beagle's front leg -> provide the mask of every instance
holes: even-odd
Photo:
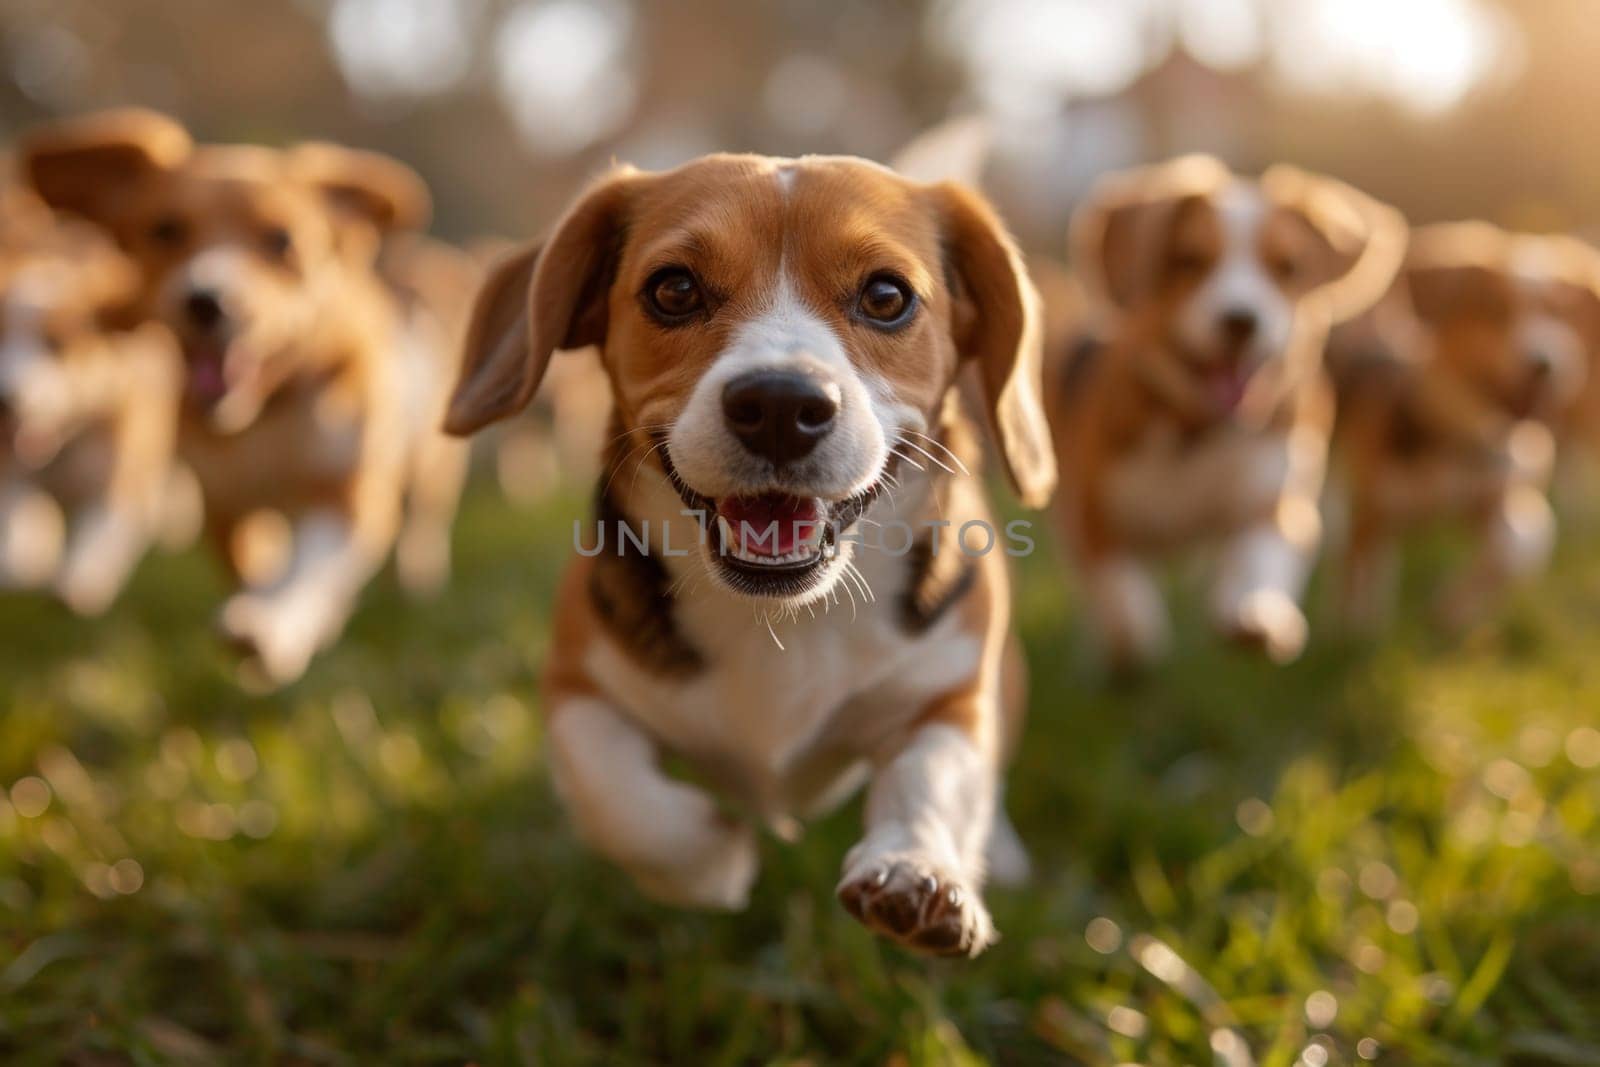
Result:
[[[65,556],[56,579],[56,593],[70,609],[81,615],[98,615],[109,607],[123,587],[143,554],[146,544],[143,515],[108,495],[107,499],[94,501],[72,517],[67,535]]]
[[[1319,502],[1326,470],[1327,433],[1309,422],[1280,435],[1266,437],[1253,445],[1234,492],[1239,494],[1232,505],[1235,524],[1222,548],[1220,563],[1212,591],[1212,612],[1216,625],[1226,634],[1263,652],[1274,662],[1285,663],[1298,658],[1306,644],[1309,626],[1299,604],[1321,543],[1323,526]]]
[[[1235,534],[1223,549],[1221,565],[1213,591],[1213,610],[1219,627],[1229,635],[1264,652],[1273,662],[1284,663],[1297,659],[1307,642],[1308,622],[1299,604],[1321,540],[1321,517],[1314,498],[1290,493],[1279,500],[1272,516]]]
[[[993,746],[980,743],[975,733],[998,720],[993,708],[980,706],[993,696],[973,690],[943,699],[930,710],[902,748],[878,768],[868,792],[865,810],[866,834],[847,854],[837,894],[847,910],[867,927],[912,949],[942,955],[976,956],[997,939],[996,929],[980,895],[985,877],[985,853],[994,817],[997,769]]]
[[[124,587],[148,545],[161,485],[171,470],[175,415],[170,405],[154,401],[127,404],[118,414],[112,429],[113,465],[109,477],[97,494],[70,517],[65,556],[56,584],[57,594],[69,608],[82,615],[96,615],[106,610]],[[129,353],[129,374],[147,369],[149,382],[161,382],[161,371],[167,369],[165,348],[159,348],[146,360],[139,351]]]
[[[666,904],[732,911],[745,906],[759,863],[754,829],[722,813],[707,792],[668,777],[660,767],[655,742],[631,720],[598,696],[568,695],[553,698],[547,738],[553,782],[582,840],[630,874],[642,892]]]
[[[62,550],[63,522],[61,511],[53,499],[21,478],[7,478],[0,474],[0,589],[31,589],[46,584],[57,570]]]
[[[294,523],[290,560],[282,576],[270,586],[249,588],[233,595],[223,606],[219,622],[225,636],[241,647],[272,685],[291,683],[303,673],[314,655],[339,635],[363,586],[382,563],[383,553],[344,512],[334,509],[317,509],[300,516]]]

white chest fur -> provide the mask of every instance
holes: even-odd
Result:
[[[1109,517],[1124,536],[1140,547],[1155,549],[1227,533],[1271,508],[1282,495],[1295,492],[1316,500],[1324,473],[1326,444],[1314,430],[1265,433],[1226,429],[1185,443],[1168,427],[1157,427],[1111,468],[1106,485],[1106,504]]]
[[[911,635],[900,622],[900,603],[910,570],[906,557],[857,548],[856,558],[863,585],[872,589],[871,601],[857,588],[854,605],[842,589],[825,604],[768,620],[758,607],[691,580],[674,605],[674,618],[684,637],[707,658],[706,669],[689,679],[669,679],[644,671],[603,637],[591,645],[586,666],[611,699],[666,747],[691,759],[722,787],[769,816],[804,814],[829,797],[843,775],[916,719],[930,698],[959,684],[979,668],[980,637],[963,629],[957,613],[949,613],[925,633]]]

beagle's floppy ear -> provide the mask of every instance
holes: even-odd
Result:
[[[1401,286],[1409,308],[1419,322],[1429,325],[1439,325],[1470,305],[1485,310],[1506,310],[1510,300],[1508,272],[1512,237],[1498,226],[1480,221],[1438,223],[1421,226],[1410,232],[1407,254],[1401,275]]]
[[[1100,180],[1073,213],[1068,242],[1072,264],[1093,296],[1121,311],[1136,306],[1156,286],[1160,264],[1157,259],[1166,227],[1184,201],[1221,190],[1234,176],[1220,160],[1206,155],[1192,155],[1117,173]]]
[[[613,279],[627,205],[639,175],[628,168],[603,180],[582,197],[557,224],[546,242],[517,251],[492,268],[476,299],[458,380],[445,421],[446,432],[463,436],[518,412],[532,400],[554,350],[603,344],[607,323],[607,296]]]
[[[194,148],[189,135],[179,123],[159,113],[143,109],[129,108],[102,112],[42,126],[25,135],[18,148],[18,173],[50,206],[103,223],[110,220],[129,186],[151,175],[181,166]]]
[[[1553,283],[1561,286],[1576,297],[1576,306],[1567,305],[1567,312],[1574,316],[1589,341],[1592,359],[1600,360],[1600,249],[1579,238],[1561,233],[1520,237],[1513,250],[1538,263],[1546,263],[1545,272]]]
[[[1509,314],[1511,305],[1511,287],[1505,273],[1497,268],[1481,263],[1450,264],[1438,262],[1414,265],[1406,270],[1404,285],[1411,309],[1419,322],[1435,327],[1447,322],[1466,309],[1489,314]]]
[[[1042,323],[1038,296],[1030,280],[1018,249],[991,208],[964,186],[947,183],[931,187],[940,202],[945,246],[953,292],[952,324],[955,341],[962,358],[975,360],[1000,451],[1013,486],[1025,507],[1044,507],[1056,486],[1056,471],[1049,433],[1041,402]]]
[[[323,142],[305,142],[290,148],[288,158],[291,174],[321,190],[338,212],[367,223],[380,232],[423,228],[427,225],[431,211],[431,200],[426,182],[408,166],[386,155]]]
[[[1340,181],[1281,164],[1268,169],[1261,178],[1262,188],[1273,201],[1302,215],[1324,246],[1327,280],[1316,292],[1336,324],[1350,319],[1374,306],[1390,288],[1404,260],[1409,238],[1408,225],[1399,211]]]

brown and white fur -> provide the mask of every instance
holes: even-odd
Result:
[[[173,471],[179,357],[171,336],[158,325],[124,328],[123,317],[138,288],[136,268],[105,236],[83,222],[60,220],[26,191],[9,189],[0,205],[0,588],[48,588],[79,614],[96,615],[110,606],[158,531]]]
[[[1396,542],[1403,530],[1430,523],[1464,524],[1474,532],[1475,558],[1444,592],[1438,607],[1444,624],[1459,628],[1482,620],[1511,582],[1542,571],[1554,544],[1557,526],[1547,496],[1559,439],[1572,422],[1600,347],[1600,253],[1570,237],[1511,235],[1484,222],[1433,225],[1415,230],[1405,269],[1373,319],[1336,333],[1330,355],[1340,359],[1340,452],[1348,484],[1350,523],[1342,572],[1342,606],[1347,622],[1367,629],[1383,622],[1391,599]]]
[[[1167,612],[1149,564],[1155,555],[1210,544],[1219,554],[1209,607],[1219,629],[1283,662],[1302,651],[1309,628],[1299,602],[1322,535],[1319,502],[1334,408],[1320,359],[1329,326],[1370,306],[1387,287],[1403,255],[1406,231],[1398,214],[1341,183],[1278,166],[1256,179],[1239,178],[1211,157],[1186,158],[1110,177],[1081,206],[1073,222],[1074,268],[1103,307],[1096,342],[1051,354],[1053,374],[1046,391],[1062,478],[1056,511],[1107,654],[1116,667],[1138,667],[1161,655],[1169,639]]]
[[[664,174],[618,169],[582,195],[544,241],[505,260],[481,293],[449,425],[465,433],[516,413],[532,399],[553,350],[595,345],[614,393],[616,442],[599,491],[599,515],[648,533],[649,549],[619,551],[614,527],[598,555],[575,558],[563,579],[544,681],[552,774],[579,834],[656,898],[693,907],[740,908],[757,873],[756,827],[787,833],[867,782],[866,833],[845,858],[838,894],[852,914],[881,934],[925,952],[975,955],[996,936],[981,895],[987,872],[1020,876],[1026,861],[998,806],[1003,767],[1023,709],[1021,662],[1009,626],[1009,589],[1000,531],[995,550],[968,558],[954,544],[962,523],[990,519],[980,486],[950,454],[968,450],[950,388],[961,365],[976,364],[1013,484],[1030,506],[1045,502],[1055,479],[1039,400],[1035,299],[1012,241],[979,198],[957,186],[916,184],[874,164],[848,158],[709,156]],[[841,524],[840,534],[798,535],[783,566],[727,521],[798,515]],[[850,540],[893,521],[945,520],[936,551],[923,528],[907,556]],[[669,777],[660,760],[670,751],[694,766],[700,785]]]
[[[430,443],[445,391],[436,384],[433,398],[407,380],[419,362],[407,350],[431,349],[435,383],[447,382],[455,354],[410,336],[399,299],[381,280],[374,267],[383,236],[421,225],[429,208],[426,188],[409,169],[385,157],[324,144],[304,144],[282,151],[253,146],[195,146],[182,126],[156,113],[124,109],[41,127],[24,141],[19,154],[21,173],[51,205],[102,224],[139,266],[141,311],[176,334],[184,355],[180,451],[201,482],[208,530],[240,584],[219,614],[222,631],[245,652],[247,669],[269,685],[299,677],[315,653],[337,639],[365,583],[382,564],[400,530],[408,476],[437,466],[413,461],[424,446],[461,454],[460,443]],[[429,526],[419,564],[402,571],[419,585],[437,585],[447,561],[440,542],[454,506],[454,492],[413,495],[438,510],[415,517]],[[291,532],[280,566],[245,568],[245,535],[262,515],[278,515]]]

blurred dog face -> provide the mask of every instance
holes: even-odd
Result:
[[[0,221],[0,429],[7,443],[26,464],[48,460],[48,443],[58,443],[61,416],[69,406],[73,368],[105,351],[105,327],[136,298],[138,280],[136,267],[103,237],[82,223],[59,223],[41,206],[17,205],[13,196]]]
[[[1432,337],[1433,356],[1443,370],[1456,374],[1484,398],[1514,418],[1556,419],[1577,398],[1589,374],[1589,363],[1600,350],[1600,255],[1578,242],[1564,238],[1509,235],[1483,224],[1452,224],[1419,230],[1406,281],[1413,309]]]
[[[371,271],[379,229],[420,221],[427,201],[419,180],[394,161],[324,145],[304,145],[283,152],[251,146],[193,147],[181,127],[147,112],[116,112],[41,130],[23,147],[23,168],[45,200],[104,225],[141,267],[144,313],[167,324],[182,343],[186,369],[185,396],[188,408],[218,431],[237,432],[250,424],[276,388],[292,377],[311,337],[337,314],[352,271]]]
[[[849,562],[852,545],[838,536],[856,523],[892,473],[896,450],[916,453],[916,435],[929,432],[961,359],[980,361],[1013,474],[1027,497],[1048,492],[1050,457],[1028,369],[1037,374],[1034,299],[1014,249],[987,208],[956,188],[918,185],[863,161],[719,156],[663,174],[620,173],[581,199],[542,247],[514,256],[496,271],[480,299],[449,427],[463,433],[516,411],[530,400],[551,349],[601,345],[623,426],[666,472],[688,507],[704,513],[703,551],[710,574],[727,589],[753,597],[807,602],[827,593]]]
[[[1298,322],[1316,295],[1319,308],[1345,317],[1378,298],[1398,264],[1405,233],[1398,215],[1342,184],[1287,168],[1274,168],[1258,181],[1239,178],[1208,156],[1186,158],[1116,177],[1091,196],[1074,221],[1077,262],[1121,313],[1140,318],[1153,345],[1148,358],[1166,361],[1170,378],[1185,382],[1220,415],[1237,408],[1259,370],[1292,356]],[[1334,286],[1348,291],[1328,300]]]

